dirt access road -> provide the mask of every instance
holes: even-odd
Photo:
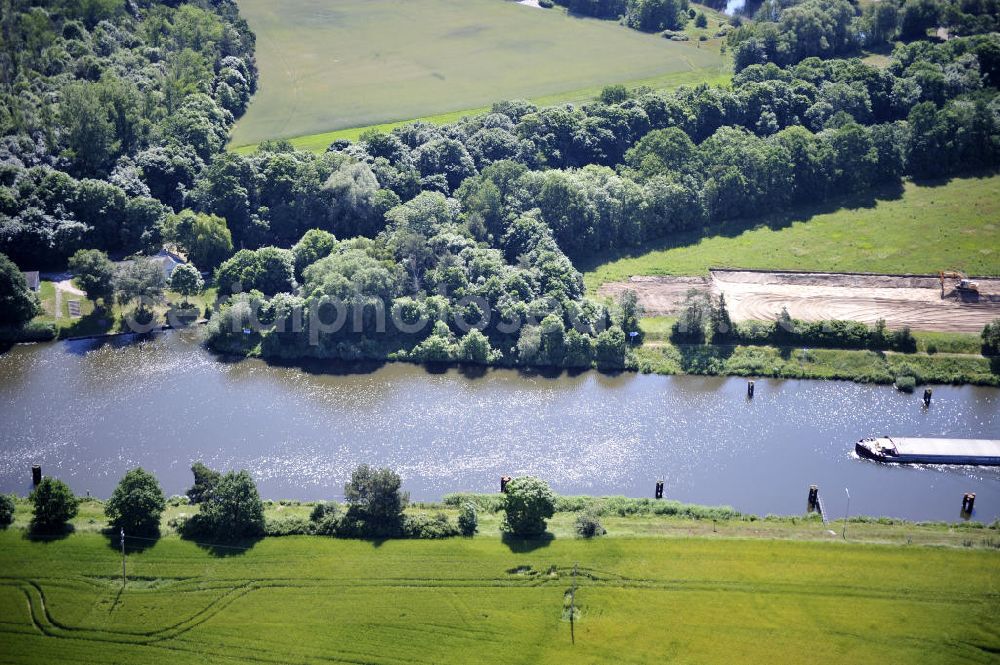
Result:
[[[979,298],[962,296],[954,289],[956,280],[946,280],[943,299],[939,277],[860,274],[739,271],[735,270],[711,270],[708,278],[688,277],[632,277],[629,281],[603,284],[598,295],[616,296],[627,288],[635,290],[648,315],[672,315],[678,312],[690,290],[725,296],[733,320],[775,320],[784,306],[794,318],[806,320],[843,319],[873,324],[879,319],[885,319],[890,328],[910,327],[917,330],[979,333],[986,323],[1000,316],[1000,279],[976,278],[981,292]]]

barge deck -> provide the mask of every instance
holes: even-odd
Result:
[[[863,439],[856,444],[856,451],[859,456],[881,462],[902,463],[976,465],[1000,465],[1000,440],[943,438],[917,438],[884,436]]]

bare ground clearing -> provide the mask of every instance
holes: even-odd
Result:
[[[774,320],[785,306],[794,318],[812,321],[830,319],[852,320],[872,324],[884,318],[890,328],[910,327],[916,330],[978,333],[986,323],[1000,316],[1000,279],[976,279],[980,289],[979,297],[964,296],[955,291],[955,280],[946,280],[943,299],[939,277],[935,276],[740,271],[736,270],[711,270],[708,278],[690,277],[632,277],[628,281],[603,284],[598,294],[616,296],[626,289],[635,290],[648,315],[672,315],[679,311],[689,290],[693,289],[715,295],[724,294],[733,320]]]

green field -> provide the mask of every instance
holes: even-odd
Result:
[[[487,113],[490,109],[490,105],[477,108],[455,111],[396,121],[293,137],[288,140],[295,149],[323,154],[334,140],[343,139],[355,141],[366,131],[375,130],[387,133],[396,128],[417,121],[438,125],[443,125],[461,121],[464,117]],[[628,81],[627,85],[632,88],[645,86],[659,90],[671,89],[684,85],[708,84],[713,85],[725,85],[732,79],[731,74],[716,67],[671,73],[659,76]],[[541,107],[567,103],[580,104],[593,101],[605,86],[599,85],[568,92],[532,98],[532,102]],[[230,148],[233,153],[248,154],[257,149],[257,143]]]
[[[232,131],[232,146],[253,145],[266,138],[288,138],[444,114],[463,114],[501,99],[520,97],[555,101],[587,99],[604,84],[641,81],[656,86],[720,78],[725,64],[717,42],[677,42],[623,28],[615,22],[573,17],[560,10],[542,10],[502,0],[362,0],[271,2],[264,0],[240,0],[239,7],[257,36],[256,58],[260,73],[260,87],[248,110]]]
[[[33,542],[14,529],[0,535],[0,661],[23,663],[236,663],[440,663],[463,662],[554,663],[661,662],[715,663],[735,659],[742,663],[836,662],[993,663],[1000,645],[1000,553],[994,550],[763,540],[695,538],[605,538],[592,542],[569,538],[542,543],[504,543],[496,536],[440,541],[347,541],[316,537],[269,538],[245,552],[233,550],[222,556],[171,536],[127,558],[131,582],[121,591],[119,555],[111,541],[97,534],[78,534],[52,542]],[[566,596],[577,564],[576,618],[571,639]]]
[[[776,214],[750,220],[739,220],[695,234],[680,236],[616,256],[605,256],[578,263],[588,288],[593,292],[602,283],[626,279],[633,275],[705,275],[710,267],[836,271],[934,273],[943,269],[958,269],[975,276],[1000,276],[1000,175],[987,177],[959,178],[937,185],[906,183],[902,192],[874,192],[813,209]]]

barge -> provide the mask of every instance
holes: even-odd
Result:
[[[974,465],[1000,465],[1000,440],[937,438],[913,438],[884,436],[863,439],[857,442],[855,449],[860,457],[882,462],[899,463]]]

